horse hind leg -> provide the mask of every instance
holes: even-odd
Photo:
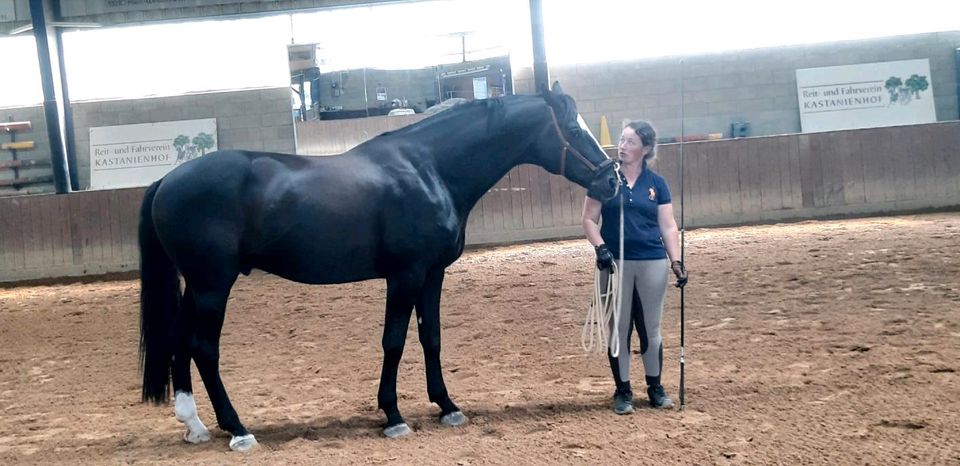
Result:
[[[243,425],[229,399],[219,373],[219,341],[225,314],[226,302],[236,274],[233,274],[231,279],[220,286],[205,288],[204,292],[196,288],[193,294],[195,311],[195,337],[191,352],[214,409],[219,427],[233,435],[229,445],[232,450],[242,452],[249,450],[257,445],[255,438]]]
[[[190,347],[193,336],[193,318],[194,312],[192,290],[188,287],[185,291],[181,303],[181,314],[177,317],[178,321],[176,328],[182,329],[173,358],[172,369],[172,378],[175,396],[175,406],[174,410],[176,419],[186,425],[186,431],[183,436],[184,441],[194,444],[210,441],[211,437],[210,432],[199,418],[193,393],[190,369],[191,357]]]

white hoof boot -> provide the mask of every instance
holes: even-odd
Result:
[[[440,419],[441,424],[447,426],[455,427],[464,425],[468,421],[468,417],[464,415],[461,411],[456,411],[443,415]]]
[[[229,444],[230,449],[237,452],[246,452],[258,445],[258,444],[253,434],[248,434],[243,436],[233,436]]]
[[[183,440],[188,443],[197,444],[205,442],[210,441],[211,435],[209,431],[205,428],[199,431],[195,431],[188,427],[186,431],[183,436]]]
[[[383,430],[384,435],[389,438],[394,439],[406,436],[410,434],[411,430],[406,423],[403,423],[388,427]]]
[[[210,432],[200,420],[197,413],[193,394],[179,391],[175,395],[175,416],[177,420],[185,424],[187,428],[183,436],[183,440],[189,443],[195,444],[209,441],[211,438]]]

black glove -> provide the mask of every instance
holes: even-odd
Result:
[[[688,278],[687,272],[682,261],[677,260],[672,262],[671,269],[677,279],[675,286],[679,288],[683,288],[687,284]]]
[[[601,244],[595,248],[596,254],[597,255],[596,264],[597,268],[601,270],[611,270],[614,260],[614,256],[605,244]]]

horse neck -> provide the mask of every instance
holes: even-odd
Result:
[[[478,107],[450,117],[450,121],[438,126],[443,131],[435,131],[434,135],[424,137],[424,141],[431,147],[437,172],[446,185],[459,211],[466,216],[482,196],[514,167],[523,163],[534,163],[525,157],[535,139],[544,129],[544,125],[548,123],[545,103],[539,99],[524,99],[504,108],[503,115],[496,117],[492,123],[488,123],[489,112],[497,110]],[[488,124],[501,129],[488,130]]]

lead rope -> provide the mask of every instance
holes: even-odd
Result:
[[[620,261],[612,264],[611,271],[604,290],[601,286],[601,273],[600,269],[595,269],[595,283],[593,300],[588,310],[581,337],[581,346],[585,352],[603,352],[602,347],[597,343],[609,339],[608,344],[610,355],[615,358],[619,356],[619,320],[622,297],[621,291],[623,287],[623,260],[624,240],[623,229],[624,213],[623,196],[621,190],[620,203],[620,214],[619,245]],[[612,331],[609,337],[605,334],[612,318]]]

